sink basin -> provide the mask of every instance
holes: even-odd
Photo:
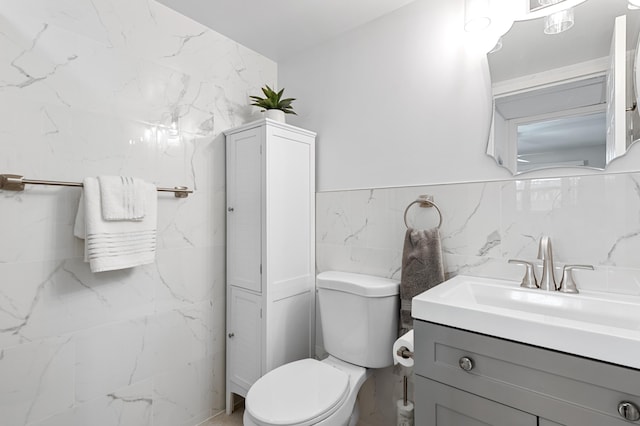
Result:
[[[596,292],[582,291],[578,294],[568,294],[521,288],[519,282],[459,275],[415,297],[412,303],[412,310],[414,318],[468,330],[630,367],[640,369],[640,297]]]

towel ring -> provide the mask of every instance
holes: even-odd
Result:
[[[438,206],[431,200],[426,196],[420,196],[418,199],[410,203],[405,210],[404,215],[404,222],[407,228],[410,228],[407,221],[407,214],[411,206],[418,203],[420,204],[420,207],[434,207],[438,213],[439,217],[439,222],[437,226],[438,230],[441,227],[443,219],[442,214]]]

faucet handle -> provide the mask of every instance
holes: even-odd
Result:
[[[579,293],[575,281],[573,277],[572,271],[576,269],[594,270],[594,267],[591,265],[565,265],[563,269],[563,273],[560,285],[558,291],[566,293],[572,293],[574,294]]]
[[[535,275],[534,270],[534,264],[531,262],[515,259],[511,259],[507,261],[509,263],[523,265],[525,266],[525,273],[523,277],[522,281],[520,285],[522,287],[534,289],[539,288]]]

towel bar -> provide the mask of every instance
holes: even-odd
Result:
[[[407,221],[407,214],[411,206],[418,203],[420,207],[425,208],[434,207],[438,213],[439,217],[439,222],[437,226],[438,230],[441,227],[443,219],[442,214],[439,208],[435,203],[432,196],[424,195],[420,195],[417,199],[409,204],[406,208],[404,214],[404,222],[407,228],[410,228]]]
[[[0,174],[0,190],[23,191],[25,184],[36,185],[70,186],[71,187],[81,187],[84,185],[80,182],[75,182],[55,181],[43,180],[27,179],[20,175],[6,174]],[[172,188],[157,187],[157,191],[162,192],[173,192],[175,197],[180,198],[185,198],[190,194],[194,192],[187,187],[180,186]]]

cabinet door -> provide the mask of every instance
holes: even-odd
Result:
[[[227,328],[228,332],[229,357],[227,364],[229,380],[243,388],[247,391],[254,382],[261,376],[262,340],[261,296],[230,286],[230,322]]]
[[[445,426],[537,426],[537,417],[533,415],[512,408],[454,388],[416,375],[416,394],[415,415],[416,425]]]
[[[262,162],[261,155],[262,137],[261,128],[247,130],[231,136],[227,139],[227,274],[228,284],[257,292],[261,292],[261,256],[262,234],[261,229],[262,213]]]
[[[315,243],[314,214],[314,201],[315,197],[311,164],[313,158],[313,147],[306,138],[300,137],[293,132],[278,128],[268,128],[267,132],[266,185],[268,197],[266,202],[267,210],[266,223],[268,239],[265,245],[267,249],[269,290],[273,292],[276,298],[285,297],[305,291],[309,291],[314,285],[314,263],[313,252]]]

